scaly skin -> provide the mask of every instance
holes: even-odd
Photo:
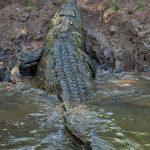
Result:
[[[83,143],[83,150],[87,149],[96,150],[100,150],[99,146],[104,150],[111,150],[111,148],[106,148],[103,141],[98,138],[94,133],[94,129],[91,129],[91,125],[85,118],[85,113],[88,114],[85,107],[81,106],[85,104],[85,101],[91,99],[92,87],[92,79],[91,72],[89,68],[91,62],[87,55],[82,51],[82,42],[83,40],[81,34],[81,26],[80,19],[75,0],[67,0],[61,10],[54,17],[51,24],[46,41],[45,49],[44,50],[42,59],[39,66],[38,72],[38,76],[40,84],[43,88],[49,92],[57,94],[59,98],[63,101],[64,105],[63,115],[65,124],[70,133]],[[80,115],[76,115],[78,112]],[[95,136],[97,139],[99,140],[95,140]]]
[[[90,64],[88,57],[81,49],[82,45],[81,27],[79,14],[77,9],[75,0],[68,0],[62,8],[61,11],[54,16],[49,32],[47,37],[46,44],[42,60],[39,66],[39,78],[44,88],[49,92],[55,92],[64,101],[79,103],[87,99],[88,99],[89,92],[92,84],[91,79],[91,73],[89,67],[88,69],[88,64]]]

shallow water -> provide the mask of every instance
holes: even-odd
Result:
[[[103,109],[102,113],[99,114],[99,117],[105,120],[101,124],[101,128],[99,131],[99,135],[104,139],[111,143],[116,149],[128,150],[149,150],[150,148],[150,92],[150,81],[146,80],[139,80],[136,76],[129,74],[123,74],[119,76],[112,76],[108,78],[104,75],[106,77],[103,81],[98,79],[96,84],[97,100],[91,103],[92,106],[95,106]]]
[[[81,124],[81,128],[83,122],[96,131],[96,135],[108,142],[118,150],[149,150],[150,148],[150,81],[146,80],[139,80],[136,75],[125,73],[127,74],[119,74],[113,75],[102,73],[97,77],[95,85],[95,91],[96,99],[89,102],[80,107],[75,114]],[[74,139],[72,138],[66,130],[62,116],[62,106],[56,95],[50,95],[39,89],[33,84],[23,84],[13,85],[6,83],[0,84],[0,150],[81,150],[81,145]]]
[[[63,120],[61,116],[61,106],[56,96],[49,96],[41,90],[37,89],[30,85],[21,85],[15,86],[8,84],[0,85],[0,104],[1,102],[0,109],[0,150],[33,150],[37,149],[41,150],[65,150],[63,149],[78,150],[80,147],[80,145],[76,144],[76,141],[74,142],[65,129]]]

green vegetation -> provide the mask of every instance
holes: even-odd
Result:
[[[137,10],[144,10],[144,6],[145,7],[143,3],[141,2],[142,3],[138,3],[136,9]]]
[[[113,9],[114,11],[115,12],[119,10],[119,4],[115,1],[113,1],[111,7],[112,11]]]
[[[110,8],[107,9],[104,14],[104,18],[108,18],[107,17],[112,15],[118,11],[119,9],[119,5],[116,1],[112,1]]]

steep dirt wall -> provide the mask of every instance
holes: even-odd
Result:
[[[102,0],[78,0],[78,4],[80,8],[82,22],[84,26],[90,30],[96,30],[97,34],[95,37],[94,33],[89,34],[95,39],[97,35],[104,34],[106,38],[107,43],[110,43],[112,51],[114,55],[114,62],[112,61],[111,65],[114,66],[114,72],[127,71],[133,71],[140,72],[145,74],[149,74],[150,70],[150,42],[149,38],[150,32],[150,1],[144,0],[143,1],[139,0],[124,0],[126,1],[118,0],[114,1],[110,0],[100,1]],[[102,60],[99,62],[104,62],[103,52],[108,50],[102,50],[100,45],[104,43],[97,40],[93,43],[94,51],[88,47],[87,49],[91,56],[95,55],[95,51],[97,51],[97,54],[101,54],[103,55],[97,55],[95,59]],[[89,38],[86,43],[89,43]]]

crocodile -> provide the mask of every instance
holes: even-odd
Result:
[[[61,99],[67,103],[71,103],[71,107],[74,102],[76,103],[87,100],[92,87],[92,79],[90,67],[91,69],[92,63],[86,54],[83,52],[82,47],[83,46],[82,42],[82,38],[80,18],[79,12],[77,9],[77,5],[75,0],[68,0],[62,8],[54,17],[50,26],[50,31],[49,29],[48,35],[46,39],[45,49],[42,60],[41,60],[38,71],[39,81],[43,88],[50,92],[55,92]]]
[[[91,129],[91,123],[88,121],[90,118],[84,115],[90,113],[84,106],[85,102],[92,99],[93,95],[92,73],[95,68],[90,58],[84,53],[83,48],[83,40],[81,26],[80,15],[77,6],[76,0],[66,0],[63,5],[59,12],[57,12],[53,18],[47,35],[44,49],[42,58],[39,64],[38,71],[38,79],[40,86],[44,89],[49,93],[56,94],[63,103],[63,114],[65,125],[69,132],[83,144],[82,150],[88,149],[97,150],[103,149],[104,150],[109,150],[113,149],[96,135],[94,129]]]

